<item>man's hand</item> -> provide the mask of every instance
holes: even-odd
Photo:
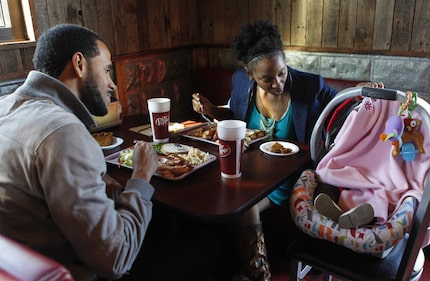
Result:
[[[135,144],[133,155],[133,169],[132,178],[143,178],[149,182],[154,174],[158,167],[158,158],[155,151],[150,143],[142,142],[144,141],[140,141]]]

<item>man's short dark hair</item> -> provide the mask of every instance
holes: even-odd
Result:
[[[100,54],[97,41],[101,41],[104,42],[102,38],[94,32],[84,27],[73,24],[60,24],[49,29],[41,35],[37,42],[36,48],[34,53],[33,62],[35,69],[53,77],[58,78],[65,66],[70,60],[75,52],[81,52],[85,58],[90,59]]]

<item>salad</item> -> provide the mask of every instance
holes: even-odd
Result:
[[[132,160],[133,154],[133,149],[129,149],[131,148],[127,149],[126,149],[120,152],[119,159],[118,158],[119,165],[125,165],[131,167],[133,166]]]

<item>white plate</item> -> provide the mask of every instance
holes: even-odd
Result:
[[[177,143],[166,143],[161,145],[161,152],[165,154],[174,153],[188,153],[188,152],[191,148],[190,146]]]
[[[104,150],[107,150],[112,149],[120,145],[124,142],[122,138],[118,137],[113,137],[113,144],[108,146],[102,146],[100,147]]]
[[[296,153],[299,151],[299,147],[296,145],[292,143],[283,141],[269,141],[271,142],[267,142],[260,145],[260,150],[267,154],[275,156],[288,156]],[[273,144],[275,144],[277,142],[283,146],[285,148],[290,148],[291,150],[291,152],[287,153],[275,153],[270,151],[271,148]]]

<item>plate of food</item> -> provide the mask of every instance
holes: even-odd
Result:
[[[119,137],[113,136],[113,132],[101,132],[97,133],[93,133],[92,135],[99,144],[102,149],[105,150],[113,149],[113,148],[117,147],[123,143],[123,139]]]
[[[158,155],[158,168],[155,174],[156,176],[170,180],[179,180],[201,168],[216,160],[216,156],[194,147],[177,143],[166,143],[162,144],[154,144],[153,146]],[[133,153],[133,147],[130,147],[109,155],[105,157],[106,162],[112,164],[131,169],[133,169],[132,157]]]
[[[270,155],[277,156],[288,156],[296,153],[299,152],[299,147],[296,145],[292,143],[283,141],[269,141],[271,142],[266,142],[260,145],[260,150],[265,153]]]
[[[213,144],[218,145],[218,141],[217,130],[216,124],[212,125],[208,125],[197,129],[195,129],[183,134],[182,136],[189,138],[206,142]],[[246,131],[245,142],[245,146],[248,146],[252,144],[268,137],[264,130],[252,129],[247,128]]]

